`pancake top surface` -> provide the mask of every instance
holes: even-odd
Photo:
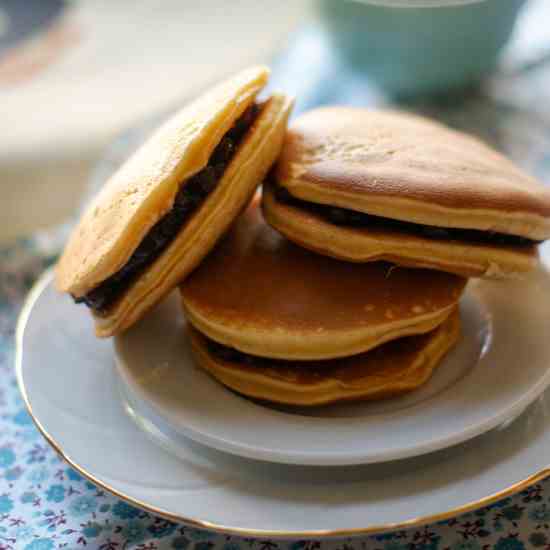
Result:
[[[127,161],[110,179],[88,208],[71,236],[57,267],[57,287],[80,297],[123,266],[152,226],[171,208],[180,184],[204,167],[217,144],[266,84],[269,73],[266,67],[253,67],[216,86],[185,107],[164,123]]]
[[[494,229],[489,221],[485,225],[479,215],[487,211],[510,217],[525,236],[537,239],[550,237],[550,191],[518,168],[502,155],[475,138],[419,116],[404,113],[340,107],[327,107],[311,111],[296,119],[289,131],[277,169],[277,180],[298,198],[345,207],[413,222],[485,229]],[[368,201],[379,206],[377,211],[370,211]],[[466,220],[466,213],[473,213],[471,226]],[[531,216],[518,224],[517,215]],[[454,211],[460,218],[454,225],[452,215]]]
[[[465,279],[454,275],[436,271],[393,267],[385,263],[351,264],[315,254],[291,243],[265,223],[256,199],[214,250],[191,276],[180,286],[185,307],[211,322],[225,327],[285,333],[297,338],[312,333],[330,335],[331,331],[346,331],[410,321],[421,318],[450,307],[457,301],[465,285]]]

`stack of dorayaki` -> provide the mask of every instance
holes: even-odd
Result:
[[[292,100],[283,94],[257,98],[268,79],[268,69],[254,66],[212,89],[172,117],[112,176],[89,207],[71,237],[57,267],[57,287],[91,309],[98,337],[112,336],[128,329],[178,286],[188,334],[197,363],[226,386],[246,396],[290,405],[321,405],[343,400],[379,399],[411,391],[425,383],[460,336],[459,301],[469,277],[499,278],[520,277],[537,266],[537,244],[550,236],[550,192],[503,157],[478,140],[421,117],[403,113],[329,106],[303,114],[287,129]],[[255,193],[263,182],[262,197]]]

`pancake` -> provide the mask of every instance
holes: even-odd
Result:
[[[358,354],[393,339],[408,335],[428,332],[443,322],[455,308],[466,284],[466,279],[452,274],[430,270],[397,268],[383,262],[354,264],[315,254],[290,242],[269,226],[262,217],[258,200],[254,200],[246,211],[235,223],[225,237],[205,260],[180,286],[183,306],[188,319],[199,331],[214,341],[255,356],[297,360],[330,359]]]
[[[442,238],[427,238],[402,229],[373,225],[338,225],[304,201],[298,205],[295,200],[278,200],[276,196],[278,189],[272,184],[264,185],[262,204],[266,221],[288,238],[304,247],[322,254],[352,262],[386,261],[405,266],[442,270],[468,277],[507,278],[516,277],[535,268],[538,262],[538,247],[533,244],[512,245],[499,243],[467,242]]]
[[[70,293],[76,301],[86,303],[93,312],[97,336],[107,337],[125,330],[170,291],[197,266],[245,206],[279,154],[292,101],[284,95],[274,94],[261,103],[255,97],[267,82],[269,71],[264,67],[255,67],[246,70],[209,91],[171,117],[109,180],[84,214],[69,240],[56,269],[56,283],[60,291]]]
[[[323,361],[299,362],[258,358],[234,353],[228,348],[222,348],[189,326],[192,349],[198,364],[220,382],[238,393],[254,398],[287,405],[315,406],[350,400],[378,400],[403,394],[414,390],[426,383],[442,359],[458,340],[460,333],[460,318],[457,309],[439,326],[426,334],[406,337],[394,340],[365,353],[346,358]]]
[[[385,259],[403,265],[440,269],[468,276],[504,277],[516,276],[535,267],[538,260],[536,244],[550,236],[550,191],[519,169],[510,161],[477,139],[421,117],[410,114],[329,106],[300,116],[288,131],[264,206],[267,220],[289,238],[319,252],[357,262]]]

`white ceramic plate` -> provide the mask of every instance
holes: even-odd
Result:
[[[56,294],[46,277],[37,285],[23,311],[18,330],[17,376],[26,403],[40,430],[69,463],[95,483],[138,506],[184,523],[241,535],[299,538],[364,534],[436,521],[493,501],[547,476],[550,451],[550,395],[546,392],[518,418],[458,446],[416,458],[366,466],[330,467],[292,466],[245,459],[212,450],[187,440],[179,459],[149,440],[127,415],[119,396],[113,362],[112,342],[95,340],[88,312]],[[520,371],[530,371],[535,363],[549,365],[548,329],[541,313],[549,308],[548,275],[538,272],[523,287],[522,298],[515,283],[487,284],[487,300],[502,300],[503,327],[509,332],[499,345],[504,347],[500,355]],[[469,407],[482,393],[491,401],[497,387],[508,387],[510,371],[499,364],[486,364],[491,371],[482,388],[472,388],[473,395],[463,397],[463,408]],[[492,318],[493,335],[497,336],[501,320]],[[496,352],[494,340],[484,357]]]
[[[348,465],[389,461],[423,454],[459,443],[482,433],[517,415],[550,384],[549,355],[543,346],[542,353],[535,354],[550,333],[550,279],[538,274],[546,292],[538,299],[538,286],[521,282],[497,284],[471,282],[461,303],[463,334],[459,343],[436,370],[431,380],[422,388],[406,396],[380,402],[322,407],[313,410],[305,408],[275,408],[249,400],[228,390],[194,364],[176,292],[150,315],[115,341],[117,368],[125,401],[134,418],[154,437],[185,453],[186,437],[216,449],[251,458],[291,464],[318,465]]]

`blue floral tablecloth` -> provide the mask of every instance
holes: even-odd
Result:
[[[102,550],[149,550],[172,549],[207,550],[214,548],[229,550],[322,550],[521,550],[531,548],[550,549],[550,481],[540,483],[517,495],[480,510],[434,525],[376,536],[335,541],[273,541],[223,536],[178,525],[135,508],[96,487],[66,465],[38,433],[26,411],[17,389],[14,371],[14,333],[17,316],[27,291],[42,270],[53,262],[59,249],[59,236],[52,232],[0,248],[0,550],[42,550],[91,548]],[[522,52],[518,50],[505,70],[482,89],[471,95],[419,103],[411,107],[481,136],[545,181],[550,182],[550,68],[548,56],[519,62]],[[352,104],[386,103],[363,80],[353,75],[345,75],[341,66],[338,82],[345,81],[345,86],[327,86],[333,69],[322,36],[314,28],[301,33],[275,67],[273,84],[298,95],[297,112],[323,102],[333,101]],[[144,134],[129,134],[117,142],[96,174],[96,181],[102,181]]]

